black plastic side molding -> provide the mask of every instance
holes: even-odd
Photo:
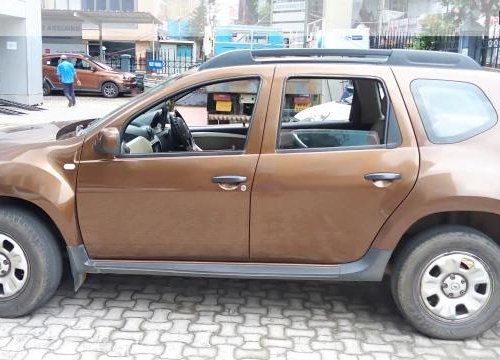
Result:
[[[293,264],[267,263],[197,262],[175,261],[95,260],[90,259],[83,245],[67,247],[74,283],[75,292],[80,288],[84,281],[87,273],[146,275],[160,275],[194,277],[235,278],[260,279],[305,280],[356,281],[381,281],[392,251],[370,248],[362,258],[354,262],[336,265]]]

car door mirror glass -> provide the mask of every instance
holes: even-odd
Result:
[[[111,127],[113,128],[104,128],[98,133],[96,141],[94,145],[94,150],[101,155],[105,155],[109,157],[114,157],[118,152],[118,148],[120,136],[117,128]]]

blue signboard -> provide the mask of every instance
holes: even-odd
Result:
[[[151,70],[159,70],[163,68],[163,62],[160,60],[148,60],[148,68]]]
[[[235,26],[220,26],[215,28],[214,45],[214,55],[218,55],[228,51],[242,49],[275,49],[284,47],[284,36],[282,30],[272,27],[262,26],[233,25]]]

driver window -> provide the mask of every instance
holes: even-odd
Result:
[[[86,61],[82,59],[78,58],[79,59],[76,59],[75,67],[76,69],[87,70],[91,70],[91,64]]]
[[[252,122],[257,99],[260,79],[248,79],[222,82],[192,89],[175,97],[169,98],[144,112],[132,120],[126,127],[122,141],[122,152],[128,154],[173,153],[186,152],[242,152],[245,148],[250,126]]]

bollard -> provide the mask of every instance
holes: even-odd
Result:
[[[121,69],[123,72],[130,72],[131,70],[131,55],[126,54],[122,54],[120,57],[120,61]]]

